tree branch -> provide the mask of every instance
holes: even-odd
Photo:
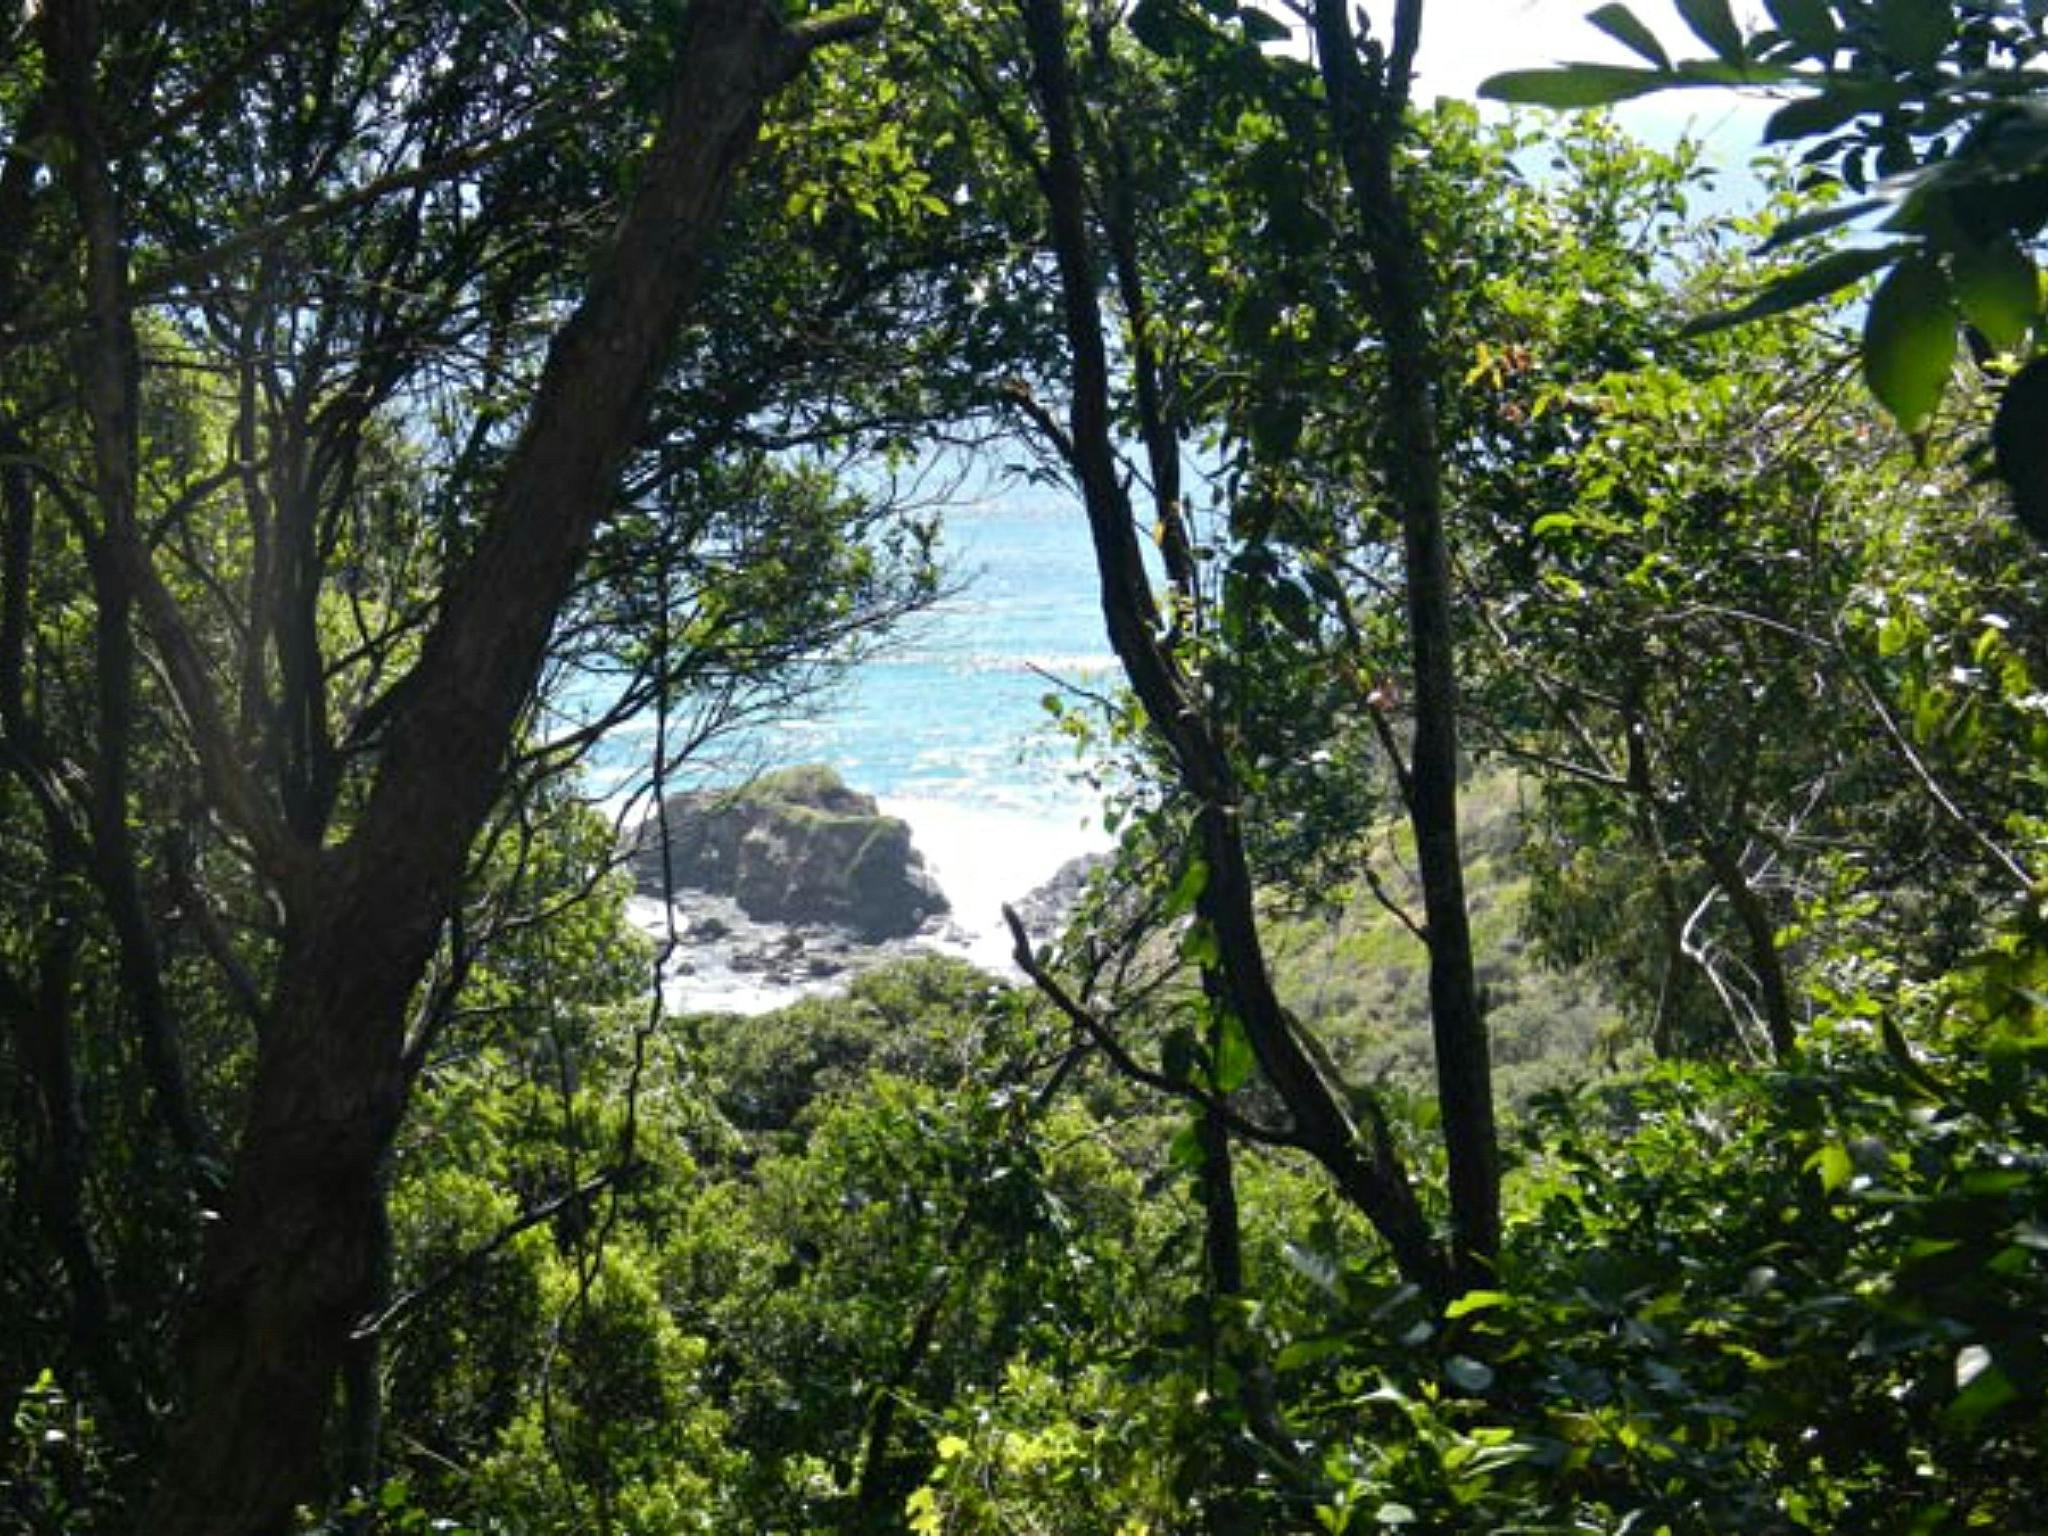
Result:
[[[1006,904],[1001,910],[1013,941],[1012,959],[1036,988],[1104,1053],[1119,1072],[1146,1087],[1190,1103],[1219,1119],[1235,1135],[1261,1144],[1298,1150],[1310,1150],[1297,1135],[1248,1121],[1231,1110],[1222,1099],[1142,1064],[1127,1050],[1110,1027],[1066,991],[1063,985],[1039,962],[1022,921],[1012,906]]]
[[[603,1170],[561,1194],[528,1209],[502,1227],[483,1244],[459,1257],[423,1284],[399,1296],[373,1317],[364,1318],[352,1332],[351,1337],[358,1340],[388,1333],[404,1322],[411,1314],[436,1301],[518,1237],[574,1206],[639,1172],[644,1165],[632,1164]]]

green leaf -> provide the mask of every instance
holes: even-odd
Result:
[[[1255,44],[1261,44],[1286,41],[1292,34],[1285,24],[1272,15],[1255,7],[1246,6],[1237,11],[1237,17],[1248,39]]]
[[[1215,1060],[1211,1066],[1212,1089],[1219,1094],[1228,1094],[1243,1086],[1249,1080],[1254,1064],[1254,1057],[1243,1023],[1233,1014],[1227,1013],[1223,1018],[1216,1042]]]
[[[1172,0],[1139,0],[1130,15],[1129,27],[1132,33],[1148,51],[1165,58],[1174,58],[1192,52],[1204,40],[1207,30],[1201,22]]]
[[[2005,1371],[1983,1346],[1972,1344],[1959,1349],[1955,1359],[1955,1378],[1959,1391],[1943,1412],[1943,1418],[1953,1426],[1968,1427],[2019,1397],[2019,1391]]]
[[[1445,1318],[1457,1319],[1475,1312],[1501,1306],[1509,1300],[1508,1293],[1496,1290],[1472,1290],[1453,1301],[1445,1308]]]
[[[1950,264],[1956,299],[1964,317],[1998,350],[2007,351],[2019,345],[2032,328],[2039,313],[2040,297],[2039,277],[2030,256],[2011,237],[2000,237],[1986,244],[1965,246],[1955,253]]]
[[[1180,943],[1179,952],[1182,959],[1195,966],[1211,966],[1220,962],[1220,946],[1213,928],[1205,919],[1198,919],[1189,926]]]
[[[1495,1378],[1494,1370],[1484,1363],[1464,1355],[1454,1355],[1445,1362],[1444,1371],[1446,1376],[1460,1391],[1470,1394],[1482,1393],[1491,1386]]]
[[[1318,626],[1312,603],[1305,590],[1291,581],[1281,579],[1272,586],[1270,594],[1270,607],[1281,628],[1296,639],[1311,641],[1317,638]]]
[[[1624,4],[1610,3],[1600,7],[1586,18],[1589,22],[1661,69],[1667,70],[1672,66],[1668,55],[1653,31],[1642,22]]]
[[[1954,38],[1956,21],[1951,0],[1878,0],[1876,19],[1882,49],[1893,64],[1906,69],[1922,69],[1934,65]]]
[[[1957,347],[1956,318],[1948,280],[1934,260],[1924,255],[1901,260],[1880,284],[1866,318],[1862,350],[1864,376],[1874,396],[1910,435],[1919,433],[1931,417],[1947,385]]]
[[[1671,73],[1623,66],[1577,62],[1549,69],[1511,71],[1495,75],[1483,82],[1478,92],[1483,98],[1515,104],[1571,109],[1598,107],[1661,90],[1679,83]]]
[[[1775,112],[1767,122],[1763,134],[1764,143],[1778,143],[1826,135],[1863,113],[1880,111],[1902,99],[1905,92],[1894,83],[1875,84],[1859,81],[1790,102]]]
[[[1816,1172],[1824,1192],[1831,1195],[1848,1182],[1853,1173],[1853,1161],[1848,1151],[1840,1144],[1831,1143],[1824,1146],[1809,1159],[1807,1166]]]
[[[1792,70],[1739,59],[1729,61],[1687,60],[1666,71],[1596,63],[1570,63],[1552,68],[1507,72],[1490,77],[1480,85],[1480,96],[1509,103],[1567,109],[1597,107],[1666,89],[1771,84],[1798,80]]]
[[[1343,1337],[1326,1336],[1324,1337],[1294,1340],[1281,1349],[1274,1361],[1275,1369],[1283,1373],[1291,1372],[1344,1353],[1349,1346]]]
[[[1802,76],[1789,67],[1746,60],[1733,62],[1699,59],[1680,61],[1674,68],[1672,82],[1675,86],[1702,87],[1726,87],[1800,83]]]
[[[1161,908],[1160,922],[1170,922],[1192,910],[1207,884],[1209,873],[1208,864],[1199,858],[1193,858],[1182,872],[1172,891]]]
[[[1908,247],[1900,243],[1882,247],[1860,248],[1836,252],[1776,278],[1738,307],[1691,320],[1683,329],[1681,335],[1702,335],[1791,311],[1833,294],[1897,259]]]
[[[1779,32],[1813,57],[1824,58],[1833,52],[1839,35],[1830,7],[1825,0],[1765,0],[1765,8]]]
[[[1745,60],[1745,45],[1742,33],[1735,20],[1728,0],[1675,0],[1677,8],[1690,30],[1720,58],[1731,65],[1739,65]]]
[[[1889,205],[1888,200],[1881,198],[1864,198],[1810,211],[1785,220],[1773,227],[1770,237],[1758,248],[1759,253],[1765,253],[1810,236],[1837,228],[1866,214]]]

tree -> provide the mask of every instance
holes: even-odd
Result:
[[[29,253],[10,292],[10,343],[49,392],[13,391],[8,606],[11,765],[71,868],[96,871],[160,1112],[212,1222],[184,1332],[182,1411],[153,1464],[150,1530],[277,1531],[321,1483],[323,1431],[338,1371],[376,1290],[384,1165],[420,1064],[413,1000],[455,910],[473,843],[498,802],[551,635],[643,430],[739,165],[757,138],[763,107],[819,47],[864,25],[831,20],[794,28],[749,3],[700,5],[636,61],[653,130],[617,230],[587,179],[576,187],[593,260],[589,283],[519,302],[543,208],[492,229],[509,191],[498,176],[562,135],[561,98],[524,97],[504,71],[504,41],[434,10],[323,5],[264,13],[233,29],[82,1],[45,6],[7,64],[9,92],[26,105],[6,163],[11,252]],[[278,916],[257,960],[222,949],[257,1025],[235,1135],[216,1164],[172,1025],[132,835],[131,759],[142,636],[181,722],[188,838]],[[85,835],[31,699],[29,604],[50,599],[32,495],[61,506],[87,558],[101,720]],[[497,401],[470,416],[470,434],[411,550],[378,546],[379,524],[418,490],[387,425],[433,414],[444,346],[481,341],[494,385],[528,395],[522,420]],[[223,326],[244,411],[218,470],[166,455],[159,380]],[[55,1167],[76,1169],[81,1146],[64,1052],[69,962],[46,950],[20,1056],[45,1104]],[[101,1387],[118,1402],[124,1367],[103,1350],[108,1337],[66,1172],[47,1222],[68,1253],[77,1332],[101,1343]],[[249,545],[224,563],[248,600],[209,627],[220,557],[186,543],[208,527],[191,513],[240,489]],[[363,210],[353,258],[294,271],[289,260]],[[362,590],[380,574],[446,550],[437,590]],[[255,221],[184,193],[208,184],[253,194]],[[619,33],[555,35],[577,61]],[[155,504],[163,472],[187,476],[167,517]],[[474,69],[493,89],[470,93],[449,81]],[[535,338],[573,303],[542,355]]]
[[[1746,302],[1700,323],[1733,324],[1810,304],[1883,271],[1865,317],[1861,353],[1866,383],[1903,430],[1923,441],[1955,370],[1959,332],[1968,336],[1972,354],[2004,383],[1990,435],[1996,472],[2012,494],[2015,513],[2037,540],[2048,540],[2048,478],[2036,447],[2048,418],[2048,370],[2034,369],[2043,299],[2034,251],[2048,222],[2048,148],[2033,117],[2041,86],[2031,66],[2048,46],[2037,10],[2019,0],[1963,5],[1945,0],[1869,4],[1854,0],[1769,4],[1771,27],[1745,34],[1726,5],[1680,6],[1681,15],[1713,58],[1673,62],[1653,32],[1625,6],[1605,6],[1590,19],[1645,59],[1648,68],[1584,64],[1503,74],[1481,88],[1496,99],[1581,108],[1683,86],[1767,86],[1790,97],[1765,127],[1766,142],[1808,145],[1801,162],[1844,191],[1841,201],[1781,224],[1771,245],[1822,234],[1879,214],[1880,243],[1828,250],[1756,291]]]
[[[1455,887],[1455,732],[1445,715],[1449,657],[1433,627],[1418,644],[1427,678],[1414,786],[1427,845],[1441,1071],[1455,1171],[1451,1254],[1437,1257],[1371,1096],[1337,1088],[1275,996],[1258,929],[1244,815],[1258,800],[1252,764],[1274,744],[1240,737],[1229,713],[1257,695],[1236,685],[1233,645],[1251,651],[1243,616],[1233,620],[1211,591],[1215,542],[1197,534],[1182,441],[1215,419],[1199,391],[1226,368],[1190,354],[1170,303],[1201,288],[1200,229],[1174,220],[1172,196],[1204,197],[1192,148],[1224,165],[1243,147],[1231,141],[1227,110],[1302,120],[1315,136],[1332,134],[1301,67],[1259,55],[1270,22],[1248,14],[1213,24],[1173,6],[1141,11],[1132,24],[1159,56],[1141,63],[1109,14],[1024,6],[1018,43],[1034,62],[1026,104],[1006,95],[1002,64],[946,39],[939,61],[956,72],[1040,193],[1063,352],[1048,381],[1065,396],[1065,417],[1036,398],[1036,377],[1020,377],[1009,393],[1018,417],[1082,499],[1097,552],[1107,630],[1160,751],[1159,764],[1188,809],[1191,840],[1177,879],[1213,953],[1198,961],[1222,1010],[1294,1120],[1280,1138],[1310,1151],[1375,1221],[1411,1275],[1438,1290],[1482,1272],[1497,1238],[1497,1194],[1484,1031]],[[1406,62],[1367,82],[1346,77],[1347,113],[1336,135],[1365,135],[1353,160],[1361,175],[1372,175],[1404,118]],[[1427,563],[1443,553],[1424,536],[1411,575],[1423,595],[1416,622],[1439,626],[1444,617]],[[1167,587],[1155,597],[1142,552],[1133,482],[1145,495],[1144,523],[1156,531]],[[1360,229],[1387,219],[1391,187],[1352,188]],[[1395,348],[1406,371],[1389,390],[1428,389],[1428,359]],[[1174,147],[1140,113],[1157,111],[1194,142]],[[1427,482],[1417,482],[1416,529],[1431,518]],[[1404,310],[1413,294],[1386,299],[1374,289],[1369,302]],[[1410,433],[1401,453],[1434,452]],[[1228,212],[1233,220],[1255,217],[1256,201]],[[1131,473],[1119,467],[1123,441],[1132,446]]]

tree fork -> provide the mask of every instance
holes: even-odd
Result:
[[[539,672],[550,630],[636,434],[696,283],[701,256],[758,132],[762,108],[819,46],[873,27],[867,18],[834,18],[791,30],[765,0],[698,0],[686,15],[677,64],[637,191],[576,312],[554,339],[529,415],[478,544],[405,683],[361,824],[341,847],[302,844],[249,778],[191,634],[152,570],[135,526],[132,473],[137,343],[119,208],[95,104],[101,27],[95,0],[50,0],[39,21],[72,153],[69,175],[83,233],[92,335],[82,362],[108,541],[130,579],[218,795],[283,890],[287,928],[269,1026],[263,1032],[230,1186],[210,1234],[184,1344],[187,1388],[141,1529],[155,1536],[265,1536],[289,1528],[295,1508],[319,1495],[329,1407],[351,1333],[373,1305],[381,1164],[403,1115],[409,1082],[402,1045],[406,1009],[453,903],[469,847],[495,798],[522,706]]]

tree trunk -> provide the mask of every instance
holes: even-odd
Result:
[[[1715,883],[1727,900],[1745,936],[1760,995],[1760,1010],[1774,1058],[1782,1061],[1792,1054],[1797,1044],[1791,989],[1777,940],[1776,927],[1765,904],[1748,877],[1736,852],[1715,839],[1702,839],[1702,856]]]
[[[528,420],[479,539],[402,690],[361,824],[340,848],[309,846],[279,817],[277,796],[255,786],[225,722],[209,668],[154,571],[135,524],[136,342],[119,205],[96,105],[100,18],[94,0],[50,0],[40,19],[70,153],[67,170],[84,237],[91,334],[81,362],[108,553],[141,608],[192,731],[217,802],[282,888],[287,931],[229,1187],[210,1232],[184,1343],[185,1390],[142,1529],[152,1536],[255,1536],[288,1528],[295,1508],[319,1496],[327,1418],[351,1335],[373,1304],[382,1213],[380,1168],[407,1103],[403,1020],[457,893],[469,847],[497,795],[513,733],[584,548],[604,512],[694,288],[700,256],[758,128],[761,108],[819,43],[855,30],[845,23],[792,32],[764,0],[699,0],[689,10],[658,132],[632,203],[579,308],[553,343]]]
[[[1206,1346],[1213,1392],[1216,1377],[1226,1372],[1235,1378],[1230,1391],[1243,1418],[1244,1434],[1226,1438],[1205,1504],[1206,1529],[1215,1536],[1257,1529],[1256,1496],[1259,1468],[1249,1440],[1261,1441],[1270,1454],[1292,1459],[1296,1452],[1280,1420],[1272,1372],[1248,1338],[1241,1322],[1226,1315],[1244,1301],[1247,1292],[1232,1143],[1222,1115],[1214,1108],[1197,1112],[1196,1133],[1201,1156],[1199,1193],[1204,1215],[1204,1264],[1209,1294]],[[1220,1054],[1221,1015],[1209,1038],[1212,1061]]]
[[[1400,0],[1392,43],[1376,83],[1367,76],[1352,33],[1346,0],[1315,0],[1315,29],[1319,61],[1340,156],[1350,184],[1371,269],[1364,295],[1384,341],[1387,361],[1385,473],[1398,499],[1407,587],[1407,620],[1412,651],[1414,735],[1410,751],[1410,814],[1423,890],[1433,1042],[1448,1167],[1455,1269],[1461,1285],[1487,1284],[1497,1258],[1500,1239],[1500,1175],[1488,1029],[1476,981],[1458,828],[1458,695],[1451,614],[1454,600],[1446,528],[1438,407],[1441,372],[1428,331],[1428,261],[1395,177],[1393,154],[1407,108],[1408,75],[1419,40],[1421,0]]]
[[[209,1199],[217,1190],[210,1134],[191,1090],[183,1043],[166,994],[160,943],[145,901],[130,817],[131,767],[137,658],[133,622],[133,593],[102,548],[91,551],[95,601],[98,760],[94,772],[91,869],[118,944],[119,972],[133,1018],[156,1113],[180,1159],[187,1188]]]
[[[1197,836],[1207,875],[1195,909],[1216,935],[1227,992],[1263,1074],[1290,1112],[1298,1144],[1323,1164],[1385,1239],[1404,1275],[1435,1293],[1444,1292],[1447,1275],[1411,1185],[1374,1112],[1364,1134],[1307,1052],[1276,994],[1263,951],[1240,824],[1241,791],[1228,750],[1209,725],[1183,672],[1160,640],[1160,618],[1142,556],[1130,499],[1118,472],[1112,435],[1108,356],[1088,230],[1087,199],[1061,0],[1022,0],[1022,12],[1048,148],[1038,172],[1062,294],[1064,324],[1074,370],[1067,447],[1094,541],[1107,636],[1152,726],[1167,746],[1182,790],[1197,806]]]
[[[0,970],[0,1012],[9,1018],[17,1063],[29,1086],[30,1142],[35,1154],[27,1182],[34,1212],[61,1266],[68,1292],[69,1332],[78,1364],[104,1404],[115,1448],[137,1453],[147,1443],[149,1419],[145,1395],[120,1349],[112,1291],[92,1234],[85,1207],[88,1143],[72,1041],[70,1005],[76,987],[77,929],[61,927],[41,956],[33,989]]]

